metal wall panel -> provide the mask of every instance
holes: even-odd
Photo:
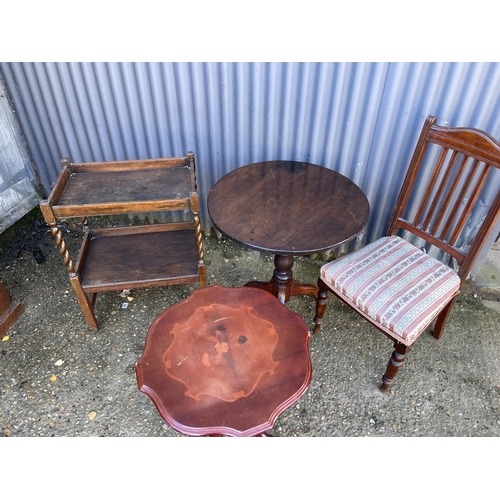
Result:
[[[0,74],[0,233],[6,230],[40,203],[40,196],[37,190],[39,186],[15,118],[3,80]]]
[[[478,127],[500,139],[500,63],[230,63],[12,63],[0,63],[0,69],[15,103],[16,111],[44,186],[48,192],[60,169],[59,158],[67,156],[78,162],[177,156],[193,150],[196,156],[202,220],[206,231],[211,226],[206,207],[206,198],[211,187],[222,175],[244,164],[271,159],[301,160],[320,164],[339,171],[357,183],[369,197],[371,213],[365,241],[371,241],[383,234],[424,119],[429,114],[436,115],[440,125]],[[499,185],[489,187],[491,194],[499,190]]]

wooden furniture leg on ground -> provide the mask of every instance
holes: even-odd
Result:
[[[12,301],[7,291],[4,286],[0,282],[0,337],[4,336],[9,328],[15,323],[22,313],[24,309],[21,303],[14,301]]]

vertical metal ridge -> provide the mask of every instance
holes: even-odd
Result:
[[[33,159],[45,188],[49,190],[60,170],[60,158],[67,155],[75,161],[103,161],[184,155],[189,150],[195,151],[202,223],[206,231],[211,225],[205,201],[213,184],[226,173],[247,163],[282,158],[322,164],[347,176],[363,189],[371,203],[371,216],[366,232],[366,242],[383,235],[425,116],[436,115],[441,125],[479,127],[500,139],[500,63],[475,63],[273,62],[126,62],[2,62],[0,68]],[[483,201],[487,207],[498,185],[489,186]]]

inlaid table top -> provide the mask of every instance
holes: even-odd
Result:
[[[257,288],[228,288],[215,285],[194,291],[191,296],[167,309],[154,320],[148,332],[143,353],[135,366],[139,390],[151,398],[162,418],[174,429],[185,434],[247,436],[262,434],[271,429],[276,418],[299,399],[308,387],[312,374],[309,346],[310,332],[301,317],[284,306],[272,295]]]

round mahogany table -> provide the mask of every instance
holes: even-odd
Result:
[[[269,282],[252,281],[244,285],[265,289],[277,297],[284,304],[292,295],[311,294],[317,297],[317,286],[310,284],[299,284],[293,281],[293,256],[324,252],[349,241],[358,235],[367,224],[370,210],[369,203],[365,195],[357,185],[346,177],[334,171],[319,165],[301,162],[276,160],[250,164],[236,169],[223,176],[212,188],[208,197],[208,210],[215,227],[230,239],[254,249],[275,254],[273,276]]]
[[[268,292],[255,288],[228,288],[215,285],[194,291],[188,298],[167,309],[156,318],[149,328],[143,352],[135,367],[139,390],[150,397],[162,418],[177,431],[191,435],[215,435],[248,436],[261,435],[271,428],[277,417],[299,399],[310,384],[312,373],[309,345],[310,333],[302,318],[287,308]]]

